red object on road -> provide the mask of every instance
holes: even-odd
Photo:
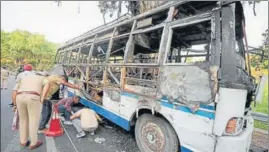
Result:
[[[55,137],[63,135],[64,132],[62,127],[61,126],[60,121],[58,117],[58,112],[56,108],[57,107],[52,108],[54,109],[52,121],[51,119],[50,124],[49,130],[45,132],[45,134],[46,136]]]

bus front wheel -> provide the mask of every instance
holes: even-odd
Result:
[[[148,114],[142,114],[138,119],[135,126],[135,136],[137,144],[141,152],[178,152],[179,146],[179,142],[177,136],[177,135],[172,127],[167,121],[162,118],[153,116],[154,115]]]

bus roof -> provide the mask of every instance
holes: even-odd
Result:
[[[161,15],[159,14],[164,14],[163,12],[168,10],[171,6],[178,7],[182,7],[183,10],[188,13],[189,12],[194,12],[199,13],[200,9],[203,11],[204,8],[215,8],[218,6],[223,6],[235,2],[233,1],[228,2],[208,1],[172,1],[170,2],[164,3],[164,4],[160,6],[148,11],[133,17],[132,18],[130,14],[126,14],[117,19],[110,22],[101,26],[95,28],[82,34],[81,35],[70,40],[64,43],[57,51],[62,50],[73,46],[76,45],[80,46],[84,41],[84,40],[89,39],[93,40],[96,35],[96,34],[103,33],[108,34],[112,34],[114,28],[116,27],[125,26],[129,26],[127,27],[131,29],[133,21],[138,20],[144,19],[148,17],[156,14]],[[92,41],[87,41],[90,42]]]

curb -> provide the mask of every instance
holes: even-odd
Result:
[[[261,129],[257,128],[255,128],[254,131],[264,134],[267,134],[268,136],[268,131],[266,130]]]

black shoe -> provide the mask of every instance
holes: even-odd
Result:
[[[21,142],[21,146],[26,147],[28,147],[30,145],[30,141],[28,140],[27,142],[23,144]]]
[[[14,106],[14,104],[12,103],[8,104],[11,106]]]

